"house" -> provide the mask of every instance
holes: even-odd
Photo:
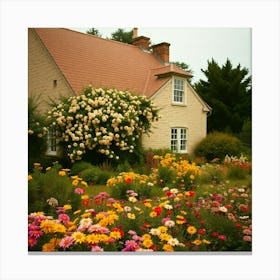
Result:
[[[63,28],[29,28],[28,33],[28,93],[30,97],[40,93],[42,102],[40,106],[41,111],[47,111],[49,98],[56,99],[60,96],[69,96],[79,94],[83,88],[91,84],[96,87],[116,88],[120,90],[128,90],[134,93],[147,96],[160,108],[161,119],[154,126],[151,133],[142,137],[143,148],[167,148],[179,153],[191,153],[198,142],[206,136],[207,114],[212,110],[200,97],[188,83],[187,78],[191,74],[169,63],[169,52],[170,44],[165,42],[150,47],[150,38],[143,36],[138,36],[138,29],[134,28],[133,44],[131,45]],[[56,154],[54,135],[49,135],[49,154]]]

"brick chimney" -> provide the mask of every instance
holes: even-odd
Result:
[[[158,55],[163,61],[169,63],[169,48],[170,44],[165,42],[162,42],[162,43],[155,45],[152,46],[153,52],[154,53]]]
[[[150,38],[143,36],[139,36],[138,38],[138,28],[133,28],[133,32],[132,43],[134,45],[148,50],[149,48],[150,42]]]

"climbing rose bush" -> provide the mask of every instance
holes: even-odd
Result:
[[[114,89],[95,89],[90,86],[79,96],[73,96],[63,100],[60,104],[56,104],[48,113],[48,118],[51,122],[51,127],[55,128],[61,137],[62,141],[67,143],[68,155],[72,162],[80,160],[87,150],[93,150],[110,158],[119,159],[119,155],[121,151],[134,152],[137,140],[143,133],[149,132],[153,121],[158,121],[158,110],[152,103],[152,101],[143,96],[138,96],[126,91],[121,91]]]

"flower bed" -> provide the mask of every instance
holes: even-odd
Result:
[[[28,215],[28,247],[30,251],[91,251],[95,252],[106,251],[117,251],[121,252],[136,251],[161,251],[165,252],[182,251],[250,251],[252,234],[251,205],[251,191],[250,186],[246,185],[239,186],[231,185],[230,180],[218,185],[199,186],[195,184],[196,179],[200,177],[204,169],[182,160],[177,160],[170,155],[157,158],[157,165],[149,175],[142,175],[132,172],[122,173],[116,177],[109,179],[107,184],[112,192],[101,192],[96,195],[89,195],[89,187],[80,177],[67,175],[67,171],[58,171],[56,176],[68,176],[70,182],[69,186],[75,195],[80,197],[81,202],[79,207],[73,208],[71,204],[60,205],[58,200],[53,206],[53,213],[33,212]],[[160,168],[166,168],[171,174],[170,180],[163,181],[160,177]],[[154,197],[150,195],[153,188],[158,188],[161,195]],[[121,192],[119,199],[112,194]],[[29,183],[34,179],[30,174]]]

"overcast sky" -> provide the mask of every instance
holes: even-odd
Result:
[[[205,76],[201,71],[201,69],[207,69],[207,60],[211,60],[213,58],[221,66],[225,63],[227,58],[229,58],[235,68],[239,64],[249,70],[251,76],[251,28],[227,28],[223,27],[217,28],[144,28],[138,27],[138,35],[148,36],[151,40],[152,44],[157,44],[162,42],[166,42],[170,43],[170,61],[177,61],[187,63],[193,71],[193,81],[195,82],[201,79],[205,80]],[[113,32],[117,30],[118,27],[112,28],[102,28],[96,27],[104,38],[109,38]],[[90,28],[70,28],[78,31],[85,32]],[[132,29],[132,28],[123,28],[126,32]]]

